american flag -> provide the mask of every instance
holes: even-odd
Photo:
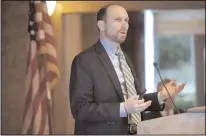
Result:
[[[45,1],[36,1],[30,0],[29,5],[30,9],[29,10],[29,22],[28,31],[30,39],[28,46],[28,52],[27,71],[25,91],[25,106],[23,120],[23,134],[50,134],[51,130],[50,124],[51,126],[52,121],[50,117],[51,113],[51,100],[50,91],[53,90],[59,75],[59,69],[57,63],[56,45],[54,40],[51,22],[50,17],[48,14],[47,6]]]

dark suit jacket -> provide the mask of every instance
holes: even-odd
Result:
[[[70,101],[72,114],[75,121],[75,129],[74,134],[118,134],[127,134],[128,128],[128,118],[126,117],[120,118],[120,102],[124,101],[123,95],[119,81],[117,75],[109,58],[103,46],[99,40],[97,43],[88,49],[77,55],[72,62],[70,82]],[[162,110],[162,109],[158,102],[157,93],[151,93],[144,96],[145,101],[152,100],[152,105],[145,110]],[[134,77],[137,94],[140,94],[141,92],[137,78],[131,61],[127,55],[125,54],[126,59]]]
[[[162,116],[160,112],[161,111],[145,111],[147,112],[142,112],[142,120],[148,120],[157,118],[162,117]],[[177,110],[181,113],[184,113],[185,111],[181,109],[179,109]],[[174,110],[174,114],[178,114],[176,110]]]

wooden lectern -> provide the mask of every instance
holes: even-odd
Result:
[[[205,134],[205,106],[201,107],[199,107],[188,109],[186,113],[183,113],[159,118],[143,121],[138,124],[137,130],[137,134],[180,134],[197,134],[201,135]]]

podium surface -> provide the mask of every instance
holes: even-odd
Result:
[[[188,112],[174,115],[163,117],[158,118],[149,120],[143,121],[138,124],[137,131],[138,134],[205,134],[205,109],[203,110],[199,110],[200,109],[199,107],[197,111],[193,108],[192,110],[188,110]]]

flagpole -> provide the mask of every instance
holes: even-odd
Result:
[[[43,61],[45,76],[45,80],[46,84],[45,85],[47,97],[45,98],[47,98],[47,102],[48,116],[49,131],[50,136],[52,134],[53,130],[53,118],[52,113],[53,113],[52,109],[52,105],[51,92],[49,85],[49,83],[47,77],[48,77],[47,74],[48,70],[47,72],[47,61],[45,53],[44,55],[40,55],[43,57]]]

